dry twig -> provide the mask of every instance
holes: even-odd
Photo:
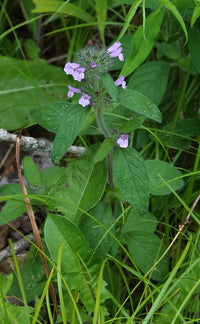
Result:
[[[27,211],[31,224],[36,241],[36,243],[38,247],[40,255],[43,265],[46,277],[48,279],[50,273],[49,272],[48,266],[46,258],[45,253],[40,235],[33,210],[31,204],[30,200],[28,196],[27,190],[23,180],[20,162],[20,156],[21,138],[21,134],[20,132],[17,136],[16,145],[16,159],[18,175],[23,194],[24,194],[24,199],[26,206]],[[50,284],[50,292],[51,298],[55,308],[55,310],[57,310],[57,306],[56,295],[54,287],[51,281]]]

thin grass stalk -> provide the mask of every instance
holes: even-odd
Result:
[[[63,293],[62,288],[62,282],[60,274],[61,272],[61,266],[62,256],[62,252],[65,242],[63,242],[60,247],[58,252],[57,263],[57,269],[58,267],[57,276],[58,292],[60,304],[60,309],[61,311],[63,324],[67,324],[67,318],[65,308]]]
[[[54,269],[53,267],[50,273],[46,283],[38,304],[36,308],[32,323],[32,324],[36,324],[38,321],[39,314],[41,309],[44,302],[45,297],[47,292],[49,288],[50,283],[53,275]]]
[[[28,305],[25,291],[22,278],[21,275],[20,269],[17,261],[16,255],[14,250],[13,243],[11,239],[8,240],[10,248],[12,252],[15,268],[17,275],[17,277],[18,281],[22,296],[23,302],[25,307],[28,307]],[[29,317],[28,319],[28,323],[30,323]]]
[[[169,277],[166,281],[164,285],[154,303],[146,316],[143,321],[143,324],[148,324],[149,322],[153,317],[155,312],[160,306],[162,302],[165,297],[165,294],[177,272],[184,261],[187,254],[191,245],[191,242],[188,242],[183,252],[174,268],[171,272]]]

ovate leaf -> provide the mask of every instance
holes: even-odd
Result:
[[[5,57],[0,57],[0,103],[1,101],[0,110],[0,127],[5,128],[8,130],[15,130],[33,122],[33,121],[29,114],[31,110],[44,104],[48,104],[60,100],[66,95],[66,85],[68,77],[61,69],[54,66],[50,66],[44,60],[27,61]]]
[[[31,117],[43,127],[49,131],[52,132],[56,133],[58,130],[63,119],[67,112],[73,110],[73,106],[75,108],[76,106],[71,103],[63,101],[59,101],[61,102],[48,103],[50,104],[43,105],[36,108],[31,111]]]
[[[171,189],[164,183],[167,182],[172,189],[176,191],[177,190],[181,188],[184,184],[183,180],[182,180],[180,171],[179,171],[173,166],[163,161],[155,160],[149,160],[144,162],[149,176],[150,190],[151,193],[155,195],[163,195],[171,193]]]
[[[125,201],[126,201],[132,205],[141,216],[146,212],[148,208],[149,192],[149,184],[148,175],[142,158],[138,152],[132,148],[128,148],[124,149],[116,148],[114,155],[113,167],[114,181],[115,185],[118,186],[121,193]]]
[[[144,274],[148,272],[152,279],[157,280],[162,280],[167,273],[169,269],[169,265],[168,256],[166,255],[161,259],[159,263],[155,265],[156,261],[158,261],[165,251],[166,249],[162,242],[155,234],[143,232],[142,227],[140,232],[129,232],[123,235],[125,244],[127,244],[129,250],[132,257],[134,261]],[[151,270],[149,273],[150,268]]]
[[[80,215],[83,214],[83,211],[87,211],[95,205],[100,199],[104,191],[107,179],[106,161],[102,161],[95,164],[94,162],[87,158],[83,158],[70,164],[67,169],[69,174],[62,178],[62,183],[55,184],[50,191],[50,195],[58,198],[58,203],[57,207],[59,211],[62,211],[67,218],[75,222],[78,222]]]
[[[89,312],[92,312],[94,308],[94,303],[95,303],[92,292],[95,287],[93,280],[95,274],[98,270],[97,262],[94,267],[89,264],[89,260],[92,252],[84,236],[78,227],[74,224],[65,218],[59,215],[53,215],[49,214],[47,218],[44,230],[45,236],[45,241],[49,250],[52,259],[56,262],[57,260],[59,249],[62,243],[64,243],[62,254],[62,274],[65,278],[72,292],[79,291],[79,298]]]
[[[57,162],[65,154],[67,150],[73,143],[77,136],[80,132],[89,114],[89,110],[83,110],[83,108],[79,105],[73,105],[72,108],[68,109],[65,114],[57,131],[57,132],[56,136],[54,140],[51,154],[51,158],[53,163]]]
[[[170,69],[170,64],[166,62],[162,61],[151,61],[153,62],[149,62],[145,63],[134,72],[130,79],[128,84],[128,88],[131,89],[135,90],[141,93],[150,99],[154,104],[158,105],[160,102],[166,90],[167,82]]]
[[[149,99],[139,92],[134,90],[129,89],[125,89],[127,90],[121,92],[119,97],[118,98],[119,103],[123,106],[133,111],[142,115],[158,122],[162,122],[162,117],[160,112],[157,106]]]

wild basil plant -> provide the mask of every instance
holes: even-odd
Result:
[[[182,187],[183,183],[180,177],[180,172],[173,166],[163,161],[155,160],[144,161],[142,155],[134,149],[134,131],[142,126],[148,119],[158,123],[162,120],[160,111],[155,104],[141,93],[131,88],[123,75],[116,73],[118,63],[123,64],[125,59],[121,42],[116,42],[107,48],[101,48],[92,44],[88,45],[76,55],[73,62],[67,62],[63,69],[66,74],[66,98],[62,101],[47,104],[33,110],[31,115],[38,123],[49,131],[56,134],[52,148],[51,157],[53,164],[63,159],[62,166],[49,167],[41,172],[29,158],[25,158],[24,163],[25,174],[29,174],[28,179],[31,186],[28,192],[32,195],[32,201],[42,208],[45,202],[48,212],[44,227],[44,240],[51,258],[62,272],[64,305],[69,316],[78,316],[79,311],[89,321],[98,302],[105,309],[105,314],[109,314],[109,299],[112,299],[112,288],[109,283],[109,277],[108,273],[103,276],[103,280],[97,279],[106,262],[121,262],[123,255],[128,255],[130,261],[133,268],[137,269],[141,279],[145,276],[158,281],[162,280],[168,273],[168,254],[164,253],[166,248],[162,241],[162,237],[158,237],[155,233],[158,222],[155,216],[149,212],[149,203],[150,195],[165,195]],[[66,168],[64,155],[73,143],[86,146],[86,150],[82,157],[70,160]],[[18,210],[20,214],[25,210],[24,203],[18,201]],[[89,141],[95,143],[88,146]]]

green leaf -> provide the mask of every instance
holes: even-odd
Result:
[[[172,1],[168,0],[159,0],[168,10],[172,12],[172,13],[178,21],[180,24],[184,33],[185,33],[186,41],[186,43],[188,39],[188,35],[187,30],[185,24],[181,15],[174,4],[173,5]]]
[[[134,72],[129,81],[128,85],[128,89],[132,89],[137,91],[141,93],[150,99],[154,104],[158,105],[162,99],[163,96],[166,90],[168,79],[169,72],[170,68],[170,64],[166,62],[162,61],[151,61],[153,62],[149,62],[145,63]]]
[[[52,162],[54,163],[60,160],[67,150],[73,143],[79,133],[80,133],[81,129],[85,122],[88,116],[90,111],[85,109],[79,105],[78,104],[76,105],[71,105],[69,109],[66,111],[62,121],[57,131],[57,133],[55,138],[53,144],[51,155]]]
[[[169,187],[164,183],[167,182],[172,189],[176,191],[177,190],[181,188],[184,184],[183,179],[179,177],[181,177],[182,176],[180,172],[173,166],[163,161],[155,160],[149,160],[144,162],[149,176],[150,190],[151,193],[155,195],[165,195],[171,193],[171,191]]]
[[[26,61],[0,56],[0,73],[1,77],[0,82],[0,99],[1,103],[0,110],[0,127],[5,128],[8,130],[15,130],[33,122],[33,121],[29,114],[33,108],[59,100],[66,94],[66,86],[68,78],[64,72],[59,68],[48,65],[44,60]]]
[[[30,316],[31,315],[29,314],[34,312],[34,310],[32,307],[28,306],[21,306],[13,305],[7,302],[5,302],[5,306],[3,303],[0,303],[1,322],[2,323],[8,323],[23,324],[27,324],[27,320]],[[6,307],[6,311],[5,313],[5,309]]]
[[[200,33],[197,29],[193,28],[189,30],[189,48],[192,61],[192,62],[199,73],[200,73],[200,54],[199,56],[200,48]]]
[[[42,184],[42,178],[41,173],[38,167],[37,166],[29,156],[26,156],[23,160],[23,168],[25,176],[30,185],[36,187]]]
[[[27,257],[26,258],[26,262],[20,270],[21,276],[23,279],[23,283],[26,296],[27,300],[27,302],[30,302],[36,298],[34,297],[41,295],[43,291],[46,281],[44,275],[44,269],[41,260],[40,256],[37,252],[35,248],[35,247],[32,246],[28,253]],[[19,285],[19,281],[16,273],[14,273],[13,283],[11,288],[9,291],[9,295],[13,295],[17,298],[21,298],[21,289]]]
[[[145,119],[144,117],[132,117],[134,118],[130,120],[122,125],[119,130],[120,130],[121,133],[126,133],[126,134],[131,132],[133,131],[142,125]]]
[[[152,12],[147,18],[145,24],[145,31],[143,30],[143,26],[140,26],[134,34],[133,38],[132,39],[132,46],[133,50],[132,51],[128,57],[121,72],[121,75],[127,76],[131,73],[144,61],[151,51],[154,44],[154,41],[158,34],[159,33],[164,13],[160,6],[157,10]]]
[[[79,224],[79,226],[85,237],[89,243],[91,248],[95,251],[95,256],[96,254],[103,259],[107,253],[112,250],[113,246],[115,246],[115,242],[107,229],[112,226],[114,221],[110,204],[105,200],[107,199],[102,199],[96,206],[89,211],[89,212],[95,219],[92,218],[87,215],[83,215]],[[102,225],[95,221],[96,218]],[[113,230],[110,231],[113,233]]]
[[[47,13],[52,12],[56,14],[60,14],[60,13],[76,17],[86,22],[94,22],[94,18],[90,15],[84,10],[78,6],[74,4],[66,2],[67,1],[53,0],[33,0],[33,4],[34,3],[36,7],[35,8],[32,12],[41,13]]]
[[[118,98],[118,102],[123,106],[133,111],[158,122],[162,122],[162,117],[160,112],[158,108],[152,101],[136,90],[126,89],[126,91],[121,92],[120,96]]]
[[[70,164],[67,169],[68,175],[62,178],[62,186],[60,182],[52,187],[49,194],[50,195],[58,198],[58,202],[55,200],[55,207],[60,211],[62,211],[67,218],[75,222],[78,222],[80,216],[84,212],[81,210],[87,211],[95,205],[100,199],[103,194],[105,187],[107,179],[107,174],[106,161],[104,160],[95,164],[90,158],[83,158],[73,163]]]
[[[124,242],[127,244],[130,253],[133,259],[137,266],[141,269],[144,274],[148,272],[154,265],[162,255],[165,251],[165,247],[162,242],[155,234],[144,232],[142,228],[141,228],[140,232],[129,232],[123,235]],[[163,279],[168,272],[169,268],[168,256],[166,254],[161,260],[153,269],[153,271],[150,271],[149,276],[153,279],[159,281]]]
[[[138,232],[143,231],[143,233],[153,233],[156,229],[158,222],[155,216],[148,212],[141,216],[136,212],[134,208],[131,208],[126,217],[124,226],[122,226],[122,233],[133,232],[137,233]]]
[[[92,292],[94,287],[93,277],[98,271],[99,266],[95,261],[95,266],[89,265],[89,261],[92,251],[89,246],[88,243],[79,228],[74,224],[65,218],[59,215],[53,215],[49,214],[46,221],[44,230],[45,240],[51,256],[55,263],[57,261],[58,253],[60,247],[63,242],[64,246],[62,252],[62,274],[65,278],[72,292],[79,291],[80,295],[79,298],[90,313],[94,310],[94,303],[95,303]]]
[[[118,93],[118,89],[113,80],[110,74],[106,73],[105,72],[102,76],[102,81],[105,88],[106,89],[113,100],[116,101],[116,100]]]
[[[31,114],[32,118],[37,122],[43,127],[49,131],[52,132],[56,133],[58,130],[63,119],[68,111],[69,110],[70,111],[78,105],[76,105],[68,102],[62,101],[58,102],[55,102],[40,106],[37,108],[32,110],[30,114]]]
[[[94,159],[94,163],[98,162],[102,160],[107,156],[114,146],[115,144],[110,138],[106,138],[108,139],[105,139],[96,153]]]
[[[105,39],[104,34],[105,28],[106,24],[105,26],[107,15],[107,0],[96,0],[96,13],[97,17],[98,27],[103,44],[105,43]]]
[[[114,181],[115,185],[118,186],[120,191],[123,196],[124,200],[131,204],[140,215],[142,215],[147,212],[149,200],[149,188],[148,175],[145,167],[144,162],[141,156],[137,151],[132,148],[121,149],[117,147],[114,153],[113,169]]]
[[[155,44],[158,49],[157,55],[156,55],[159,60],[160,58],[160,57],[164,56],[173,60],[177,62],[180,57],[179,50],[179,44],[176,40],[176,42],[170,43],[169,44],[164,42],[162,43],[158,42]],[[162,62],[166,64],[167,64],[167,62],[161,61],[156,61],[156,63]]]

